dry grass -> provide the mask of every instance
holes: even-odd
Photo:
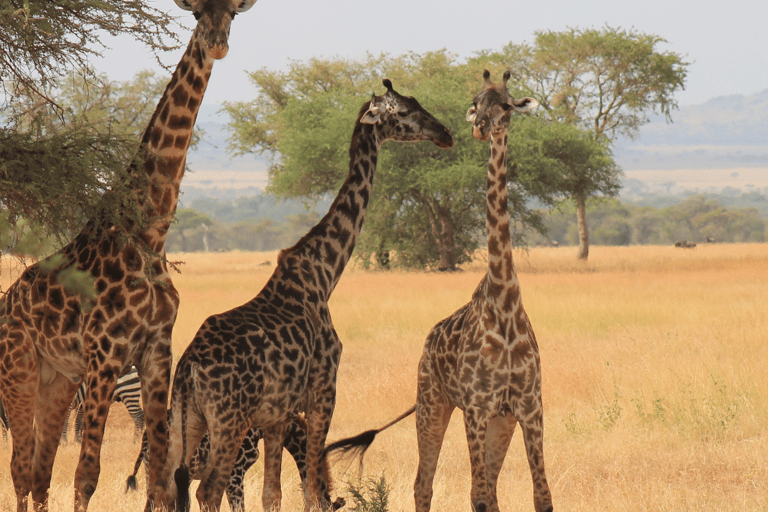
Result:
[[[768,510],[768,343],[768,245],[712,245],[686,250],[664,247],[592,248],[589,263],[577,262],[573,249],[536,249],[516,255],[525,305],[537,334],[542,356],[546,424],[545,447],[548,474],[556,510]],[[457,274],[348,271],[335,292],[331,304],[335,325],[344,344],[335,415],[329,438],[333,440],[383,425],[415,401],[415,372],[426,333],[438,321],[466,302],[482,276],[483,264],[481,254],[476,263]],[[171,257],[186,261],[182,274],[173,278],[183,300],[174,334],[174,354],[178,357],[206,316],[241,304],[253,296],[271,274],[276,254],[229,253],[212,255],[186,254]],[[412,510],[412,487],[417,461],[414,421],[410,418],[379,436],[366,457],[365,477],[384,476],[391,487],[390,511]],[[126,498],[122,490],[138,448],[130,442],[133,425],[119,403],[110,417],[103,455],[101,482],[92,503],[93,510],[140,510],[143,506],[143,492]],[[469,510],[469,464],[461,417],[457,411],[449,429],[435,481],[434,511]],[[516,433],[500,479],[500,503],[504,511],[532,509],[532,489],[520,433]],[[69,510],[72,502],[72,481],[78,448],[62,447],[55,467],[52,510]],[[13,492],[8,469],[10,449],[0,450],[0,512],[13,509]],[[286,459],[283,478],[285,511],[302,508],[294,466]],[[245,478],[248,510],[260,510],[261,463]],[[335,466],[337,487],[343,491],[348,481],[357,483],[357,464]]]

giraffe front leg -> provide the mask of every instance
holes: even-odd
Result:
[[[10,470],[17,501],[17,512],[27,512],[29,495],[32,489],[33,480],[32,475],[32,461],[35,449],[34,420],[36,377],[24,380],[21,376],[13,375],[11,381],[15,384],[11,385],[5,378],[2,382],[2,390],[4,391],[3,402],[7,410],[12,438],[12,452]]]
[[[97,487],[100,471],[100,455],[106,423],[119,370],[119,364],[108,367],[103,367],[87,377],[84,408],[84,417],[85,421],[79,462],[75,473],[74,512],[83,512],[87,510],[89,502]]]
[[[498,512],[498,505],[491,497],[488,484],[488,469],[486,464],[487,436],[488,421],[483,414],[469,408],[464,414],[464,421],[466,434],[470,455],[472,485],[471,486],[471,502],[473,512]]]
[[[32,496],[34,505],[36,510],[47,510],[48,497],[54,461],[58,448],[65,419],[68,415],[69,406],[78,387],[68,379],[48,366],[44,361],[41,366],[45,368],[40,374],[54,377],[44,383],[42,377],[38,389],[35,410],[35,450],[32,463],[33,483]]]
[[[173,502],[166,502],[166,489],[171,484],[170,477],[167,481],[163,480],[163,470],[168,456],[169,440],[168,421],[168,399],[170,384],[170,374],[171,360],[170,337],[157,343],[151,344],[149,350],[145,352],[139,373],[144,411],[145,427],[148,449],[148,459],[146,464],[147,480],[148,484],[146,510],[161,509],[165,507],[172,510]]]

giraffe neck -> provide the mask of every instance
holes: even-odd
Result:
[[[512,287],[520,288],[515,271],[512,251],[513,247],[511,239],[510,218],[508,207],[507,176],[507,131],[505,130],[499,134],[494,134],[491,138],[489,164],[487,176],[487,194],[486,223],[489,267],[488,274],[490,282],[493,286],[488,290],[491,295],[501,294],[504,289]]]
[[[342,275],[346,265],[350,259],[362,227],[371,192],[381,139],[372,125],[363,124],[358,121],[354,128],[350,150],[349,173],[328,212],[290,251],[294,252],[298,250],[311,254],[315,264],[320,264],[321,270],[318,274],[320,278],[320,285],[329,297]]]
[[[131,171],[137,178],[137,192],[141,204],[150,217],[150,224],[141,233],[142,238],[150,249],[162,254],[167,233],[175,211],[179,194],[179,187],[184,174],[187,153],[196,119],[210,76],[214,60],[206,49],[205,43],[199,39],[195,32],[182,58],[176,68],[144,132],[138,153],[139,157],[132,165]]]

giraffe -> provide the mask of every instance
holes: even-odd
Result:
[[[488,270],[469,302],[450,316],[436,324],[428,334],[418,368],[417,404],[386,426],[329,444],[326,451],[359,452],[361,457],[378,434],[416,411],[419,462],[414,491],[416,512],[427,512],[431,505],[433,480],[443,439],[453,411],[457,407],[464,412],[464,422],[469,447],[472,477],[471,504],[473,512],[499,512],[496,491],[498,476],[516,425],[521,423],[534,490],[534,507],[537,512],[553,511],[552,501],[544,470],[543,443],[543,417],[539,352],[534,332],[522,304],[520,286],[514,267],[511,242],[506,179],[507,133],[512,111],[526,112],[536,107],[539,102],[528,97],[517,100],[509,95],[506,86],[511,73],[505,71],[503,84],[493,84],[486,69],[483,89],[474,99],[465,119],[473,123],[472,134],[478,140],[491,142],[487,182],[486,226],[488,250]]]
[[[321,495],[318,470],[335,404],[336,378],[342,347],[332,323],[328,301],[349,260],[362,227],[371,189],[380,146],[386,141],[432,141],[443,149],[454,145],[450,132],[413,98],[397,94],[388,78],[383,81],[386,92],[362,105],[351,136],[349,173],[325,217],[293,246],[280,252],[274,273],[254,299],[230,311],[210,316],[202,325],[177,364],[171,396],[172,417],[168,455],[159,492],[165,488],[165,507],[188,508],[188,469],[193,452],[207,430],[210,437],[210,454],[196,494],[201,510],[217,511],[245,431],[252,426],[262,428],[264,438],[264,481],[261,505],[269,512],[278,511],[281,503],[280,475],[282,446],[287,420],[295,412],[307,413],[307,472],[304,489],[305,510],[331,507]]]
[[[134,204],[149,215],[149,225],[138,227],[138,243],[127,241],[124,232],[129,220],[114,225],[107,220],[106,209],[92,217],[74,240],[48,259],[49,267],[39,264],[28,267],[10,288],[0,304],[0,396],[8,412],[13,439],[11,470],[19,512],[26,512],[30,493],[36,511],[47,511],[52,468],[66,413],[78,387],[85,382],[85,432],[74,480],[74,511],[85,511],[98,483],[104,429],[117,378],[135,364],[139,372],[150,444],[150,476],[157,480],[167,454],[167,404],[171,366],[171,333],[180,301],[165,263],[164,241],[175,210],[192,130],[214,61],[227,55],[230,24],[236,13],[248,10],[256,0],[174,0],[183,9],[192,11],[198,20],[191,39],[141,139],[138,155],[127,171],[131,181],[131,194],[123,199],[124,204]],[[58,273],[72,267],[92,277],[96,296],[90,303],[58,282]]]
[[[506,90],[510,72],[503,74],[503,84],[493,84],[486,69],[483,89],[474,99],[465,119],[472,123],[472,134],[475,139],[491,142],[487,179],[486,227],[488,251],[488,270],[468,304],[437,324],[428,335],[419,365],[416,410],[419,463],[414,489],[416,512],[425,512],[430,509],[433,479],[443,438],[453,410],[457,407],[463,411],[471,465],[471,505],[474,512],[499,512],[496,491],[498,476],[516,425],[521,424],[534,487],[534,507],[537,512],[552,511],[552,503],[544,468],[543,443],[543,417],[539,352],[533,329],[522,304],[520,285],[514,267],[507,196],[507,134],[512,111],[527,112],[539,104],[532,98],[513,99]]]

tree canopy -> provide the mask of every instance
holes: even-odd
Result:
[[[5,0],[0,3],[0,130],[0,203],[5,211],[4,224],[9,227],[11,240],[3,240],[3,248],[34,230],[38,238],[55,237],[62,241],[72,229],[76,229],[101,198],[105,188],[115,186],[115,176],[124,170],[134,155],[139,134],[147,122],[163,86],[151,73],[140,74],[132,81],[121,84],[112,82],[89,67],[89,59],[106,49],[102,39],[109,35],[128,34],[144,43],[156,56],[174,47],[178,40],[174,31],[178,26],[174,18],[154,7],[150,0],[65,0],[53,2],[31,2],[27,0]]]
[[[238,153],[254,152],[273,156],[268,190],[284,197],[315,196],[336,192],[347,173],[349,139],[358,108],[371,93],[381,89],[381,77],[389,77],[399,93],[413,96],[451,130],[456,143],[451,151],[438,151],[428,144],[403,144],[383,146],[365,227],[357,248],[364,261],[371,261],[373,255],[395,251],[399,265],[451,269],[470,258],[484,237],[485,179],[489,146],[473,139],[464,114],[482,84],[483,58],[460,64],[445,50],[420,55],[413,53],[400,56],[369,56],[363,61],[313,59],[305,63],[293,62],[287,73],[263,69],[250,74],[259,94],[252,102],[228,103],[225,107],[231,118],[231,149]],[[556,120],[546,119],[534,124],[530,116],[514,116],[511,129],[513,135],[509,144],[521,146],[510,151],[521,160],[510,159],[510,206],[518,227],[541,228],[541,219],[533,204],[552,204],[560,197],[569,196],[578,185],[593,194],[617,189],[616,170],[607,147],[585,136],[579,127],[562,127]],[[536,139],[536,149],[557,142],[557,151],[534,155],[528,136]],[[569,178],[564,175],[565,161],[578,162],[578,175]],[[529,94],[521,85],[510,82],[511,91],[518,97]],[[556,159],[560,162],[556,167],[547,165]]]
[[[56,96],[60,106],[58,114],[47,108],[41,108],[21,126],[0,128],[0,202],[6,211],[9,240],[2,240],[3,247],[11,246],[34,231],[36,238],[52,237],[63,242],[91,216],[109,188],[118,189],[125,180],[120,179],[137,150],[141,134],[166,83],[152,72],[140,72],[132,80],[125,82],[111,82],[105,76],[93,74],[90,80],[75,72],[61,80]]]
[[[251,102],[226,104],[231,119],[232,147],[235,151],[268,153],[274,156],[270,172],[269,191],[285,197],[307,196],[316,197],[336,191],[347,174],[350,137],[357,111],[373,92],[381,92],[381,79],[388,76],[399,93],[412,96],[451,130],[455,140],[454,150],[438,151],[429,144],[385,144],[380,155],[374,189],[363,233],[358,244],[358,253],[365,258],[384,251],[396,251],[401,265],[453,268],[470,257],[478,242],[477,232],[483,228],[484,189],[488,147],[472,139],[464,115],[473,95],[481,84],[482,69],[459,64],[449,52],[443,50],[419,55],[412,53],[396,57],[369,55],[364,61],[330,60],[312,60],[306,63],[294,62],[287,73],[261,69],[250,74],[259,91],[257,99]]]
[[[570,29],[562,32],[544,31],[537,32],[533,43],[509,44],[498,52],[482,52],[476,59],[510,67],[513,77],[532,92],[550,119],[582,128],[590,132],[596,141],[610,144],[620,135],[636,138],[640,126],[648,122],[649,112],[658,112],[671,121],[671,112],[678,107],[673,93],[683,89],[689,65],[680,54],[660,49],[667,41],[658,36],[619,28],[604,27],[603,29]],[[576,204],[580,236],[579,258],[588,258],[589,238],[586,217],[586,201],[592,194],[586,189],[572,189],[572,197]],[[597,187],[592,191],[606,193],[606,187]],[[578,173],[577,169],[565,167],[564,171]],[[618,174],[610,181],[617,182]]]
[[[33,106],[42,101],[54,105],[58,104],[51,93],[59,84],[59,79],[73,71],[87,72],[90,68],[89,58],[99,55],[106,47],[101,39],[106,35],[128,34],[145,44],[156,55],[177,47],[178,38],[174,30],[179,25],[170,15],[154,7],[150,0],[58,0],[54,2],[32,2],[28,0],[3,0],[0,4],[0,74],[3,94],[2,109],[18,107],[17,102],[21,99]]]

